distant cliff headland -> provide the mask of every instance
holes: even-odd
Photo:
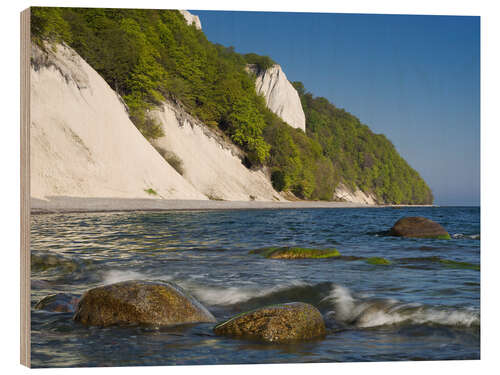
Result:
[[[199,18],[185,11],[162,10],[69,8],[36,8],[31,9],[32,54],[31,197],[42,198],[53,196],[253,201],[316,200],[353,202],[371,204],[432,204],[432,192],[420,176],[398,153],[391,142],[383,135],[374,133],[354,116],[325,99],[309,93],[301,82],[289,82],[281,66],[269,57],[235,52],[234,48],[212,43],[205,38]]]

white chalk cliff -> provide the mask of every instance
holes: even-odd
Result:
[[[56,45],[54,51],[52,46],[47,46],[46,53],[33,44],[32,49],[31,82],[31,122],[30,133],[31,193],[32,198],[47,198],[53,196],[133,198],[195,199],[200,200],[208,199],[172,168],[142,135],[130,120],[122,100],[98,74],[74,51],[66,46]]]
[[[99,74],[74,51],[65,45],[47,46],[45,52],[33,44],[31,64],[31,123],[30,132],[31,198],[46,199],[59,196],[90,198],[144,198],[198,200],[217,199],[239,201],[284,201],[284,197],[273,189],[268,175],[262,170],[249,170],[242,164],[243,152],[233,144],[217,129],[213,129],[187,114],[179,104],[168,102],[150,113],[159,120],[166,135],[155,141],[156,147],[176,156],[182,164],[182,175],[178,173],[142,135],[130,120],[124,103]],[[281,98],[281,107],[275,112],[291,125],[305,130],[305,122],[300,126],[288,117],[295,111],[295,118],[304,117],[298,94],[277,65],[260,75],[260,90],[270,98],[269,103],[276,103],[276,98]],[[334,195],[337,199],[350,202],[375,204],[374,197],[359,190],[353,191],[339,184]]]
[[[336,188],[334,192],[334,198],[337,200],[348,202],[365,204],[372,205],[376,204],[376,198],[373,194],[362,192],[359,188],[354,191],[342,183],[339,183]]]
[[[172,103],[165,103],[162,107],[153,113],[162,125],[165,136],[153,141],[156,146],[175,155],[182,163],[184,177],[199,191],[212,199],[240,201],[258,200],[263,201],[284,200],[273,188],[268,177],[260,170],[249,170],[242,163],[243,152],[223,136],[220,132],[205,125],[185,112],[182,108]]]
[[[267,107],[292,127],[302,129],[305,133],[306,122],[299,95],[293,86],[288,80],[280,65],[274,65],[264,71],[258,71],[255,66],[249,65],[248,69],[252,71],[257,75],[255,84],[257,93],[263,95],[266,101]]]
[[[183,16],[185,19],[187,24],[190,25],[194,24],[197,29],[200,30],[202,29],[201,21],[200,21],[199,17],[190,13],[189,11],[185,10],[179,10],[179,11]]]
[[[269,201],[284,200],[273,188],[268,177],[262,170],[248,170],[242,163],[243,152],[228,140],[218,131],[211,129],[188,114],[176,104],[166,103],[152,113],[160,122],[166,135],[155,141],[155,146],[175,155],[182,162],[183,176],[179,174],[142,135],[130,120],[123,101],[109,86],[77,53],[67,46],[57,45],[55,51],[49,46],[46,52],[36,46],[32,46],[31,92],[31,197],[45,199],[58,196],[83,197],[194,199],[252,200]]]

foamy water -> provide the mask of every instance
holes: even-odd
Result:
[[[325,300],[332,301],[334,308],[329,315],[335,315],[335,318],[347,324],[354,324],[359,327],[364,328],[405,323],[408,324],[435,324],[462,327],[478,326],[480,322],[479,312],[464,308],[440,308],[431,306],[427,306],[416,303],[404,303],[398,300],[390,299],[378,300],[374,298],[368,299],[354,298],[350,290],[341,286],[336,286]]]

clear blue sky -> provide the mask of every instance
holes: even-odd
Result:
[[[480,205],[480,17],[336,14],[318,13],[282,13],[194,11],[200,17],[205,34],[210,41],[233,47],[240,53],[253,52],[270,56],[281,65],[290,81],[302,81],[307,90],[318,96],[324,96],[338,107],[343,108],[356,116],[376,133],[383,133],[392,141],[401,155],[421,174],[433,191],[436,205]]]

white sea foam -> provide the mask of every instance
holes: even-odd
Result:
[[[173,279],[173,276],[167,275],[169,276],[153,277],[144,273],[139,272],[131,270],[109,270],[103,274],[103,284],[107,285],[119,282],[131,280],[152,280],[150,279],[156,280],[169,281]]]
[[[395,324],[405,322],[415,324],[437,324],[451,326],[458,326],[465,327],[476,326],[480,324],[480,319],[479,312],[472,309],[440,308],[415,304],[405,304],[393,299],[367,299],[357,298],[353,296],[349,289],[341,286],[335,286],[329,296],[327,296],[324,300],[333,302],[334,310],[328,315],[332,315],[339,321],[349,324],[354,324],[359,327],[364,328]]]
[[[460,233],[456,233],[451,235],[451,237],[455,239],[480,239],[480,234],[473,234],[467,235]]]
[[[109,270],[103,274],[102,278],[105,285],[131,280],[151,280],[172,281],[187,291],[188,291],[201,301],[209,305],[213,305],[226,306],[247,301],[253,298],[262,297],[280,291],[299,286],[304,286],[311,285],[304,282],[296,281],[269,287],[262,287],[256,283],[252,283],[242,286],[223,287],[219,286],[208,286],[205,284],[201,284],[198,278],[194,276],[188,279],[179,279],[177,274],[157,276],[153,276],[143,273],[131,270]]]
[[[106,285],[124,281],[131,280],[136,280],[147,279],[148,277],[141,273],[133,271],[127,270],[129,271],[115,270],[111,270],[106,272],[103,276],[103,283]]]
[[[183,287],[187,289],[201,301],[209,305],[214,305],[225,306],[234,304],[244,302],[253,298],[261,297],[290,288],[300,286],[310,285],[300,281],[295,281],[288,283],[270,287],[262,287],[256,284],[241,286],[226,287],[226,288],[212,286],[196,285],[188,282],[180,283]]]

